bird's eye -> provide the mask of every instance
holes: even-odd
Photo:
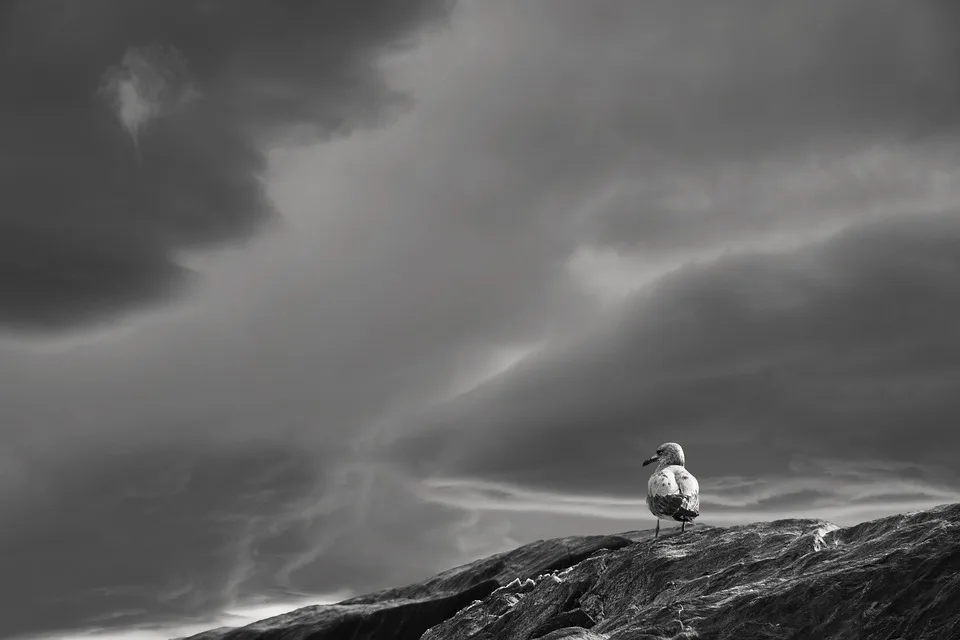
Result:
[[[659,449],[655,452],[659,455],[662,455],[663,451],[663,449]]]

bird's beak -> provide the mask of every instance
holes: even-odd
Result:
[[[658,457],[659,456],[655,455],[643,461],[642,466],[645,466],[658,460]]]

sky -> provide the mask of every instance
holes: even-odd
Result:
[[[0,638],[165,638],[419,580],[455,565],[541,538],[652,528],[640,462],[665,441],[679,441],[701,486],[701,522],[719,526],[788,517],[823,518],[842,525],[960,500],[956,419],[960,409],[960,7],[950,0],[813,0],[801,3],[532,0],[183,0],[0,0],[0,593]]]

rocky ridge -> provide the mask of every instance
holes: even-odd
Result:
[[[194,640],[493,640],[620,640],[869,638],[879,640],[957,640],[960,636],[960,503],[915,513],[893,516],[845,528],[820,520],[781,520],[727,528],[697,527],[655,539],[647,531],[608,536],[571,537],[537,542],[444,572],[428,581],[323,606],[308,607],[242,627],[192,636]]]

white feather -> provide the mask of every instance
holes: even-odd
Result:
[[[673,513],[660,513],[654,506],[654,498],[664,498],[674,496],[680,496],[684,498],[681,504],[681,508],[695,511],[699,511],[699,484],[695,477],[683,467],[678,465],[670,465],[654,472],[650,477],[648,483],[648,495],[647,502],[654,515],[662,519],[672,519]]]

